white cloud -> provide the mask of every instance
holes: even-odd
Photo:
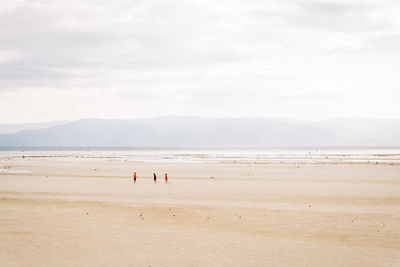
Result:
[[[398,17],[400,6],[397,1],[342,1],[338,0],[239,1],[220,2],[210,1],[61,1],[10,1],[3,1],[0,10],[0,123],[76,119],[84,117],[123,118],[148,117],[162,115],[251,116],[285,117],[312,120],[343,116],[399,117],[400,109],[394,99],[400,99],[398,71],[400,65],[399,50],[400,22]]]

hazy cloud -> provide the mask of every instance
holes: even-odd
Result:
[[[10,1],[2,1],[0,8],[0,112],[0,122],[16,122],[70,119],[85,117],[123,118],[146,117],[167,114],[218,116],[271,116],[311,119],[318,119],[336,116],[360,116],[399,117],[400,109],[393,99],[400,98],[398,88],[400,81],[394,70],[399,69],[400,4],[396,1],[293,0],[281,1],[249,1],[239,0],[226,2],[204,1],[140,1],[72,0]],[[327,108],[316,113],[318,106]],[[380,96],[379,105],[374,105]]]

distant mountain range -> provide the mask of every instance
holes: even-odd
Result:
[[[25,130],[37,129],[48,128],[52,126],[61,125],[67,123],[67,121],[51,121],[53,122],[36,123],[16,124],[0,124],[0,134],[10,134]]]
[[[53,122],[46,124],[34,125],[30,124],[14,125],[0,125],[0,146],[5,147],[56,146],[76,147],[81,146],[97,146],[104,147],[113,146],[156,147],[168,146],[179,147],[197,147],[201,146],[224,147],[240,146],[253,147],[261,147],[320,146],[400,146],[400,119],[375,119],[353,118],[340,118],[318,122],[313,122],[265,118],[212,118],[181,116],[171,116],[150,119],[122,120],[86,119],[69,122]]]

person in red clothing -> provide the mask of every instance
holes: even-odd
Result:
[[[165,175],[165,183],[168,183],[168,176],[166,172]]]
[[[154,183],[156,183],[157,178],[155,173],[153,173]]]
[[[135,184],[136,182],[136,177],[137,179],[136,173],[135,171],[133,175],[134,181]]]

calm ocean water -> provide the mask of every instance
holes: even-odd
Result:
[[[51,148],[3,148],[0,148],[0,160],[21,158],[28,159],[37,159],[50,158],[54,160],[111,160],[145,162],[203,162],[242,163],[293,163],[308,162],[312,163],[347,162],[375,162],[400,163],[400,147],[394,147],[372,148],[371,147],[357,148],[352,147],[346,148],[125,148],[121,147],[115,148],[86,148],[82,147],[78,148],[59,148],[55,147]]]

